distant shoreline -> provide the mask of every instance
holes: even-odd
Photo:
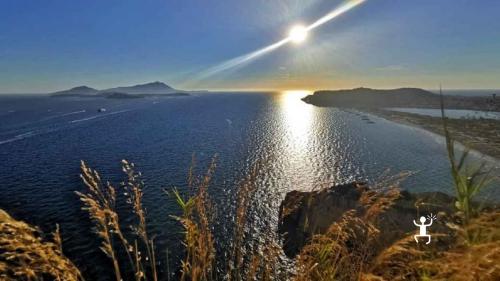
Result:
[[[133,99],[153,97],[162,98],[171,97],[190,96],[190,93],[179,93],[157,94],[131,94],[115,92],[111,92],[107,93],[101,93],[93,95],[79,94],[75,94],[53,95],[49,95],[50,97],[55,98],[69,98],[73,97],[92,98],[97,98],[120,99]]]
[[[454,119],[448,118],[448,126],[453,137],[460,143],[487,156],[500,160],[500,120],[486,119]],[[432,117],[409,113],[392,111],[379,109],[366,110],[366,112],[393,122],[420,128],[444,137],[443,125],[440,117]]]
[[[50,97],[91,97],[89,98],[101,97],[113,99],[133,99],[149,97],[156,97],[160,98],[165,97],[171,97],[188,96],[192,93],[198,93],[203,91],[188,91],[176,89],[160,81],[156,81],[143,84],[139,84],[131,86],[120,86],[112,88],[104,89],[99,90],[85,85],[74,87],[70,89],[49,93]]]
[[[353,89],[329,91],[331,90],[316,91],[313,95],[309,95],[301,99],[305,102],[316,106],[325,107],[363,108],[376,109],[394,107],[404,107],[432,109],[440,109],[441,99],[439,95],[419,88],[403,88],[384,90],[365,88],[357,88]],[[492,92],[491,96],[455,96],[443,95],[444,102],[446,109],[463,109],[485,111],[495,111],[500,112],[500,93]]]
[[[440,108],[440,96],[421,89],[411,88],[405,88],[390,90],[377,90],[365,88],[358,88],[350,90],[330,91],[319,91],[302,99],[305,102],[317,106],[323,107],[354,108],[394,122],[417,127],[442,136],[444,135],[441,117],[434,117],[404,112],[391,111],[383,108],[398,107],[436,109]],[[456,140],[466,146],[483,154],[500,160],[500,120],[486,119],[449,119],[448,125],[451,133]],[[444,96],[445,105],[447,109],[458,109],[500,112],[500,97],[491,96],[491,97]]]

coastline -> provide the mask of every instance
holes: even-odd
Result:
[[[352,108],[394,122],[422,129],[440,136],[444,136],[441,116],[434,117],[412,113],[388,110],[384,108],[392,108],[405,107],[423,109],[440,109],[442,99],[446,109],[473,110],[491,112],[500,112],[500,99],[495,96],[478,96],[474,97],[464,96],[441,96],[425,90],[416,88],[402,88],[386,90],[363,88],[357,88],[348,90],[331,90],[317,91],[303,98],[303,102],[320,107]],[[450,132],[455,140],[462,145],[485,156],[492,157],[495,161],[500,161],[500,120],[480,118],[481,119],[448,118],[448,125]]]
[[[448,121],[448,125],[451,133],[459,143],[495,160],[500,160],[500,121],[489,119],[450,119]],[[385,119],[394,122],[419,128],[444,137],[444,135],[441,118],[420,115],[416,114],[399,112],[380,109],[364,109],[365,112]]]

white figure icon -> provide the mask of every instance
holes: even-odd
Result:
[[[427,234],[427,227],[432,225],[433,221],[432,215],[430,218],[430,223],[425,225],[426,219],[424,216],[421,216],[419,220],[420,220],[421,224],[417,224],[414,219],[413,222],[414,224],[419,227],[419,234],[414,236],[415,241],[418,243],[418,237],[427,237],[428,239],[427,243],[425,244],[429,244],[431,241],[431,236]]]

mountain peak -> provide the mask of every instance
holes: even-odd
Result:
[[[136,95],[157,95],[177,93],[182,92],[173,88],[166,84],[160,81],[152,82],[130,86],[124,86],[111,88],[102,90],[98,90],[84,85],[80,86],[74,87],[70,89],[53,93],[51,94],[57,96],[61,95],[70,96],[95,95],[101,94],[118,93]]]
[[[73,88],[66,90],[55,92],[51,94],[54,95],[69,95],[67,96],[76,95],[93,95],[97,93],[98,91],[99,90],[83,85],[81,86],[73,87]]]
[[[173,88],[162,82],[158,81],[153,81],[155,82],[151,82],[143,84],[139,84],[129,87],[132,88],[144,88],[144,87],[160,89],[173,89]]]
[[[97,91],[96,89],[89,87],[85,85],[81,85],[83,86],[79,86],[71,88],[70,90],[84,90]]]
[[[102,90],[101,92],[119,92],[131,94],[164,94],[171,93],[177,91],[173,88],[162,82],[158,81],[152,82],[130,86],[119,87]]]

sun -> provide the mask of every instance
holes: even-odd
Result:
[[[293,42],[298,44],[299,43],[303,42],[307,37],[308,31],[304,26],[300,25],[295,25],[297,26],[292,27],[289,33],[289,37],[288,38]]]

